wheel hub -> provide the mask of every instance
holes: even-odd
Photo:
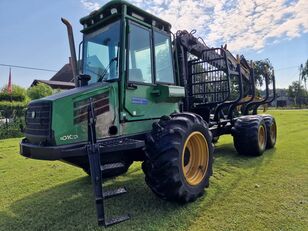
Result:
[[[208,144],[205,138],[202,133],[198,132],[192,132],[188,137],[185,142],[183,149],[182,158],[182,168],[184,176],[188,184],[193,185],[198,185],[202,181],[206,174],[208,166],[209,155]]]
[[[276,137],[276,126],[274,122],[270,127],[270,137],[273,143],[275,141]]]
[[[266,131],[264,125],[262,125],[259,127],[258,134],[258,141],[260,149],[265,149],[266,141],[266,133],[265,133]]]

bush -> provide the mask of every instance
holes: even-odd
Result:
[[[60,89],[56,88],[58,89],[53,89],[53,94],[55,94],[59,93],[63,91],[64,90]]]
[[[20,118],[12,122],[0,124],[0,139],[13,138],[22,137],[24,136],[21,130],[25,127],[24,121]]]
[[[34,86],[29,88],[27,91],[28,96],[33,100],[42,98],[53,94],[53,91],[51,87],[46,84],[42,83],[38,83],[38,84]]]

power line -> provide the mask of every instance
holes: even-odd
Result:
[[[275,71],[286,70],[287,69],[291,69],[297,67],[297,68],[300,66],[287,66],[289,67],[284,67],[277,69],[275,69]]]
[[[46,69],[40,68],[31,67],[23,66],[13,65],[7,64],[0,64],[0,66],[11,67],[24,69],[28,69],[40,71],[54,72],[58,72],[55,70]]]
[[[17,65],[5,64],[0,64],[0,66],[11,67],[24,69],[28,69],[40,71],[55,72],[59,72],[55,70],[54,70],[39,68],[33,67],[21,66]],[[287,66],[289,67],[284,67],[277,69],[274,70],[277,71],[284,70],[288,69],[291,69],[299,66]]]

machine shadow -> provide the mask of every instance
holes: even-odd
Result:
[[[101,230],[103,227],[97,227],[96,214],[91,182],[89,177],[82,177],[77,179],[31,195],[14,202],[6,211],[0,211],[0,227],[6,227],[6,230]],[[107,228],[110,230],[126,230],[125,227],[143,227],[144,231],[154,223],[167,223],[171,220],[176,220],[178,214],[191,205],[179,205],[175,203],[171,203],[160,199],[153,194],[144,182],[144,177],[141,171],[134,171],[118,178],[107,180],[105,189],[122,186],[126,186],[128,190],[128,194],[106,200],[106,211],[109,216],[116,215],[120,215],[128,212],[132,216],[132,220]]]
[[[215,159],[214,164],[214,173],[215,169],[219,171],[220,169],[224,170],[228,172],[232,171],[232,169],[236,168],[249,169],[253,169],[253,174],[258,174],[261,168],[266,166],[270,164],[274,156],[276,151],[275,147],[271,149],[267,150],[260,156],[249,156],[239,155],[233,145],[233,142],[220,144],[218,142],[215,146],[214,159]]]

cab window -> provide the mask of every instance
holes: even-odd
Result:
[[[172,55],[169,36],[156,31],[154,31],[154,35],[155,55],[155,66],[156,78],[156,82],[168,83],[173,84],[174,82],[173,66],[172,61]]]
[[[129,26],[129,70],[128,75],[129,81],[147,83],[152,83],[152,70],[151,49],[150,30],[136,25],[131,23]]]
[[[90,79],[89,84],[95,83],[99,81],[118,79],[118,57],[120,38],[120,23],[121,22],[117,21],[105,27],[104,27],[97,31],[85,35],[84,39],[83,66],[83,72],[91,76],[91,81]]]

